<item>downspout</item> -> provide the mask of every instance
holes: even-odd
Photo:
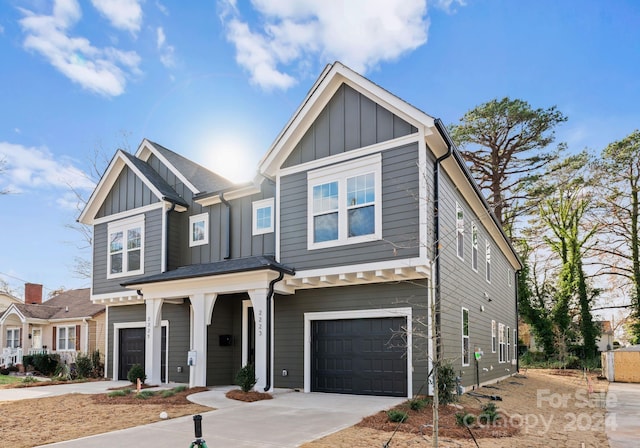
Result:
[[[453,154],[453,143],[451,139],[443,125],[441,120],[437,118],[434,123],[436,128],[447,145],[447,152],[435,160],[433,169],[434,195],[433,201],[434,203],[434,234],[433,249],[434,271],[434,299],[437,337],[436,342],[436,360],[440,360],[440,352],[441,350],[439,340],[441,336],[440,333],[440,271],[439,248],[439,174],[441,162]]]
[[[170,213],[175,210],[176,206],[176,202],[172,202],[170,208],[166,210],[165,215],[165,222],[166,226],[165,233],[165,261],[164,272],[169,271],[169,251],[170,243],[169,239],[170,233],[170,228],[169,224],[170,220]]]
[[[266,381],[264,391],[266,392],[270,390],[271,386],[271,337],[271,328],[272,324],[271,317],[271,306],[274,293],[275,284],[284,278],[284,272],[280,271],[278,277],[270,282],[266,300],[266,337],[267,341],[266,348]]]
[[[226,232],[226,244],[225,253],[223,257],[225,260],[230,258],[231,254],[231,205],[224,197],[224,193],[221,192],[219,195],[220,200],[226,207],[227,220],[225,232]]]

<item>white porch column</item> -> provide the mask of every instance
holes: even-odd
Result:
[[[161,341],[162,337],[161,326],[161,320],[163,299],[145,299],[145,305],[146,309],[145,332],[146,339],[145,344],[145,365],[146,383],[156,385],[161,384]]]
[[[267,312],[266,301],[268,289],[257,289],[248,291],[253,306],[255,319],[255,371],[257,382],[254,389],[262,392],[267,385],[267,372],[273,372],[273,303],[271,307],[271,339],[267,337]],[[267,344],[268,338],[271,342],[270,359],[269,365],[267,365]],[[269,388],[273,389],[273,374],[271,377]]]
[[[193,387],[206,386],[207,372],[207,327],[211,324],[213,308],[218,294],[205,294],[199,293],[194,295],[190,296],[191,306],[191,351],[195,353],[195,358],[190,366],[189,379],[189,387]],[[185,354],[185,358],[189,354]]]

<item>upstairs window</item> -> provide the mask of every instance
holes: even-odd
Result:
[[[142,274],[144,271],[144,214],[136,217],[126,219],[108,224],[108,243],[107,278],[115,278],[129,275]]]
[[[262,200],[253,202],[252,206],[253,208],[253,235],[258,235],[274,232],[274,199],[272,198]]]
[[[486,281],[490,283],[491,281],[491,246],[489,241],[487,239],[486,244]]]
[[[316,170],[308,173],[308,249],[315,249],[356,243],[381,239],[381,155],[375,155]]]
[[[462,207],[456,203],[456,232],[457,252],[457,256],[462,259],[464,258],[464,213]]]
[[[478,268],[478,230],[476,224],[472,222],[471,227],[472,250],[472,269],[477,272]]]
[[[209,240],[209,213],[201,213],[203,214],[194,215],[189,217],[189,243],[190,247],[208,244]]]
[[[470,356],[469,333],[469,310],[465,308],[462,308],[462,365],[467,367],[470,363]]]

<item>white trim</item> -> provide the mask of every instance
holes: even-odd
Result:
[[[218,194],[201,198],[195,199],[194,202],[202,206],[209,206],[218,204],[222,202],[221,197],[222,195],[226,201],[229,201],[253,195],[261,192],[259,184],[254,183],[232,190],[227,190],[222,194]]]
[[[479,249],[478,245],[479,239],[479,234],[477,225],[473,220],[471,223],[471,247],[472,245],[471,254],[471,266],[474,271],[478,273],[479,257]],[[474,258],[475,260],[475,267],[474,264]],[[475,242],[473,241],[475,236]],[[475,254],[475,259],[474,257]]]
[[[428,258],[429,235],[430,224],[428,207],[429,203],[429,191],[427,179],[428,168],[427,153],[427,148],[423,129],[420,128],[418,142],[418,164],[419,186],[419,195],[418,200],[419,204],[419,256],[424,259]]]
[[[118,379],[119,346],[119,330],[130,328],[140,328],[145,329],[147,324],[143,321],[132,322],[113,323],[113,356],[112,377],[113,381]],[[165,375],[165,382],[169,381],[169,334],[169,320],[161,320],[161,327],[166,327],[166,339],[165,354],[166,358]],[[107,333],[109,326],[107,320]],[[146,349],[146,336],[145,338],[145,351]],[[107,355],[105,353],[105,364]],[[107,342],[108,340],[108,332],[107,334]],[[108,354],[108,349],[105,350]],[[106,374],[106,368],[105,370],[105,376]]]
[[[506,359],[506,355],[505,351],[506,347],[506,343],[504,339],[505,325],[499,322],[498,327],[498,362],[501,364],[505,363]]]
[[[466,367],[470,365],[471,356],[470,335],[470,326],[471,318],[470,313],[468,308],[461,307],[461,351],[462,357],[461,355],[462,366]],[[467,313],[467,335],[464,334],[464,316],[465,310]],[[467,363],[465,363],[464,352],[464,344],[465,338],[467,341]]]
[[[492,353],[496,353],[498,344],[497,343],[497,324],[495,320],[491,320],[491,351]]]
[[[465,213],[463,207],[456,201],[456,213],[455,217],[456,225],[456,255],[460,260],[464,260],[464,244],[465,240],[464,236],[465,232],[464,225],[464,215]],[[461,214],[462,218],[458,218]],[[460,253],[462,250],[462,254]],[[459,244],[462,243],[462,245]]]
[[[407,258],[401,259],[384,260],[375,262],[349,265],[335,266],[331,267],[296,271],[295,278],[334,275],[381,270],[384,269],[407,268],[424,268],[425,272],[425,277],[429,277],[430,274],[431,264],[429,260],[418,258]]]
[[[382,240],[382,158],[381,154],[377,153],[367,157],[352,160],[336,165],[327,166],[307,173],[307,249],[310,250],[348,245],[364,242]],[[363,205],[374,206],[374,233],[352,237],[348,237],[348,218],[349,206],[346,201],[348,180],[355,177],[370,174],[374,175],[374,201]],[[338,224],[337,233],[337,239],[319,242],[314,242],[314,219],[316,215],[314,211],[314,187],[334,182],[337,183],[337,209],[333,213],[337,213]]]
[[[486,239],[485,256],[485,278],[487,282],[487,283],[491,283],[491,243],[489,239]]]
[[[241,360],[242,366],[247,365],[249,360],[249,346],[250,342],[248,337],[249,318],[248,320],[249,312],[249,308],[254,308],[251,299],[247,299],[242,301],[242,335]]]
[[[109,223],[107,227],[107,249],[106,253],[107,259],[107,267],[106,278],[111,279],[143,274],[144,273],[145,235],[145,219],[146,215],[140,214],[129,218]],[[128,270],[127,243],[127,232],[132,229],[140,227],[140,265],[139,269],[133,270]],[[111,273],[111,260],[110,243],[111,235],[118,232],[122,232],[122,272],[116,273]]]
[[[311,391],[311,322],[318,320],[354,319],[371,318],[400,317],[405,317],[407,321],[407,352],[406,356],[407,360],[407,397],[409,398],[413,396],[412,383],[412,373],[413,369],[412,356],[412,307],[400,307],[398,308],[389,308],[360,310],[338,311],[314,312],[304,313],[304,392],[307,393]]]
[[[281,253],[280,246],[281,216],[280,217],[281,203],[280,199],[281,187],[281,177],[282,176],[278,175],[275,180],[275,239],[275,259],[280,261],[280,255]]]
[[[96,218],[93,222],[94,226],[95,225],[106,223],[128,218],[149,212],[158,209],[163,209],[167,203],[164,202],[158,202],[126,211],[113,214],[100,218]]]
[[[94,303],[113,305],[120,305],[139,304],[143,302],[143,297],[138,295],[136,291],[128,290],[123,291],[101,294],[91,294],[91,301]]]
[[[192,247],[209,244],[209,235],[210,231],[209,222],[209,214],[205,212],[195,215],[189,216],[189,224],[188,233],[189,243],[189,247]],[[200,222],[204,222],[204,231],[202,240],[194,240],[193,237],[193,225]]]
[[[252,236],[260,235],[273,232],[275,227],[274,223],[275,213],[275,203],[274,198],[268,198],[252,202]],[[270,208],[270,227],[258,228],[258,222],[257,215],[258,211],[266,208]]]

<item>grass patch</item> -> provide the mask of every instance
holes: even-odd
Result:
[[[24,377],[19,377],[11,375],[0,375],[0,385],[4,385],[11,384],[21,383]]]
[[[131,389],[124,389],[122,390],[118,390],[111,392],[110,392],[106,395],[110,398],[117,397],[122,397],[127,396],[131,393]]]

